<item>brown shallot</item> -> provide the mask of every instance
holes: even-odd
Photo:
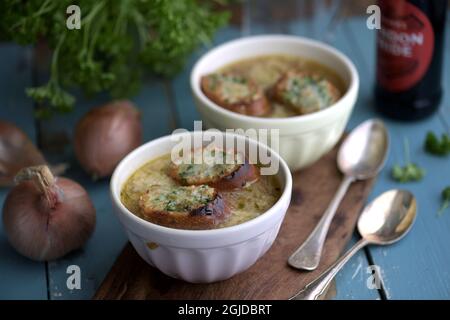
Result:
[[[30,166],[46,164],[46,160],[42,154],[37,148],[26,134],[14,124],[0,120],[0,187],[10,186],[14,184],[14,177],[20,169]],[[52,173],[59,174],[65,171],[66,165],[63,164],[52,167]]]
[[[21,254],[31,259],[40,261],[53,260],[61,257],[84,244],[93,232],[96,220],[94,207],[85,189],[73,180],[61,177],[54,177],[47,166],[41,165],[24,168],[19,171],[15,178],[17,185],[10,190],[3,205],[3,226],[8,239],[12,246]]]
[[[123,157],[141,144],[142,136],[142,130],[139,111],[131,102],[123,100],[121,101],[115,101],[100,107],[94,108],[87,113],[78,123],[75,130],[74,143],[75,154],[80,164],[94,179],[109,176]]]
[[[0,186],[7,186],[13,184],[15,174],[22,168],[27,166],[34,165],[45,164],[46,162],[42,154],[35,146],[26,134],[20,129],[14,125],[5,121],[0,120]]]

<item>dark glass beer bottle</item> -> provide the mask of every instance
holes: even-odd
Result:
[[[403,120],[414,120],[426,117],[436,111],[440,103],[442,95],[441,79],[443,62],[444,35],[447,4],[447,0],[378,0],[381,13],[381,28],[377,32],[377,75],[375,93],[375,99],[377,110],[390,117]]]

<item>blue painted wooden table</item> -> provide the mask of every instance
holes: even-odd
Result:
[[[413,191],[418,199],[419,210],[417,220],[411,233],[397,244],[385,248],[370,247],[353,258],[337,278],[337,299],[450,299],[450,209],[441,216],[437,216],[440,203],[440,193],[443,187],[450,184],[450,159],[432,157],[424,153],[422,145],[425,134],[429,129],[438,132],[450,131],[450,46],[448,29],[445,44],[443,81],[445,93],[438,113],[424,121],[412,123],[400,123],[385,119],[391,135],[392,145],[386,168],[382,171],[372,192],[371,198],[390,188],[404,187]],[[82,184],[89,192],[97,210],[97,225],[94,235],[82,249],[56,261],[45,263],[33,262],[19,255],[10,247],[0,224],[0,299],[90,299],[95,292],[126,242],[125,235],[112,213],[108,193],[108,179],[94,182],[78,167],[69,144],[66,148],[47,154],[51,161],[68,161],[71,166],[67,175]],[[288,1],[293,7],[286,11],[304,13],[295,18],[272,14],[275,1],[247,1],[240,12],[240,23],[221,30],[216,36],[213,45],[242,36],[266,33],[284,33],[309,37],[329,43],[345,53],[354,61],[360,74],[361,86],[358,101],[348,126],[349,130],[364,120],[376,116],[372,100],[375,64],[375,32],[366,28],[365,7],[349,9],[338,1]],[[33,102],[24,95],[24,88],[33,85],[36,78],[31,49],[3,43],[0,46],[0,118],[14,123],[26,131],[36,143],[39,137],[63,134],[70,137],[75,123],[88,109],[105,101],[104,96],[92,100],[79,100],[74,113],[47,121],[36,121],[33,117]],[[140,93],[132,99],[142,112],[145,141],[167,134],[177,127],[193,128],[193,121],[200,118],[194,107],[188,83],[190,69],[195,60],[209,48],[204,48],[193,54],[182,73],[170,81],[145,80]],[[417,163],[426,168],[427,174],[422,182],[399,185],[390,179],[389,172],[393,164],[404,160],[403,142],[406,137],[410,143],[411,156]],[[78,265],[81,269],[82,281],[80,290],[69,290],[66,285],[68,275],[66,271],[69,265]],[[381,271],[383,286],[382,290],[371,289],[367,287],[368,265],[378,265]],[[0,203],[3,203],[7,190],[0,188]],[[352,242],[359,238],[355,232]]]

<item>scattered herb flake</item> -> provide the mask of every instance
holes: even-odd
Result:
[[[450,154],[450,137],[447,133],[443,133],[440,140],[433,132],[429,131],[426,136],[425,142],[424,143],[424,147],[427,152],[434,155],[445,156],[449,154]]]
[[[425,173],[423,169],[412,163],[409,163],[404,166],[403,167],[399,165],[394,165],[391,172],[391,175],[393,179],[401,183],[404,183],[414,181],[419,181],[424,177]]]
[[[406,162],[404,166],[401,166],[397,164],[392,167],[391,173],[391,177],[396,181],[402,183],[410,182],[415,181],[420,181],[425,175],[425,170],[417,165],[410,161],[409,144],[406,138],[404,142],[405,154],[405,158]]]
[[[442,191],[441,196],[442,200],[442,204],[439,210],[438,215],[441,215],[450,205],[450,186],[448,186]]]

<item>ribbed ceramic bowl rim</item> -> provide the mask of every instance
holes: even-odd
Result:
[[[224,116],[237,120],[245,120],[254,122],[260,124],[272,125],[275,123],[295,123],[311,121],[330,116],[337,111],[336,109],[346,107],[343,103],[353,91],[357,91],[359,83],[359,76],[356,68],[349,58],[338,50],[322,42],[299,36],[283,35],[262,35],[245,37],[238,39],[226,42],[210,50],[200,57],[191,70],[190,79],[191,91],[200,99],[202,103]],[[344,95],[335,103],[327,108],[310,114],[294,116],[285,118],[265,118],[240,114],[226,109],[218,105],[205,96],[200,87],[199,79],[194,76],[198,73],[198,69],[201,64],[212,55],[220,51],[234,47],[238,50],[239,46],[245,44],[254,43],[256,47],[258,44],[272,42],[280,42],[282,41],[306,45],[318,50],[326,51],[339,59],[347,69],[350,75],[350,79],[348,87]],[[255,53],[255,58],[261,54]]]
[[[289,197],[292,189],[292,177],[289,168],[283,159],[273,150],[267,146],[257,141],[241,135],[227,132],[228,133],[221,132],[222,135],[236,137],[236,139],[244,139],[250,141],[247,143],[256,143],[258,147],[270,152],[279,162],[279,170],[281,170],[285,181],[282,194],[273,206],[259,216],[245,222],[232,226],[217,229],[199,230],[176,229],[163,226],[147,221],[137,216],[127,209],[122,203],[120,199],[120,190],[122,186],[118,186],[117,191],[115,187],[119,172],[123,170],[127,163],[131,159],[137,156],[142,150],[150,148],[154,145],[158,144],[165,139],[170,143],[171,136],[191,134],[199,134],[203,131],[191,132],[180,133],[173,135],[167,135],[156,139],[146,143],[129,153],[118,165],[114,171],[110,181],[110,191],[112,199],[119,208],[122,215],[138,224],[144,225],[147,229],[177,236],[201,237],[220,236],[238,231],[243,232],[254,227],[256,225],[264,222],[269,219],[280,210]],[[143,164],[153,159],[147,159],[141,163]],[[279,221],[277,220],[274,225]]]

